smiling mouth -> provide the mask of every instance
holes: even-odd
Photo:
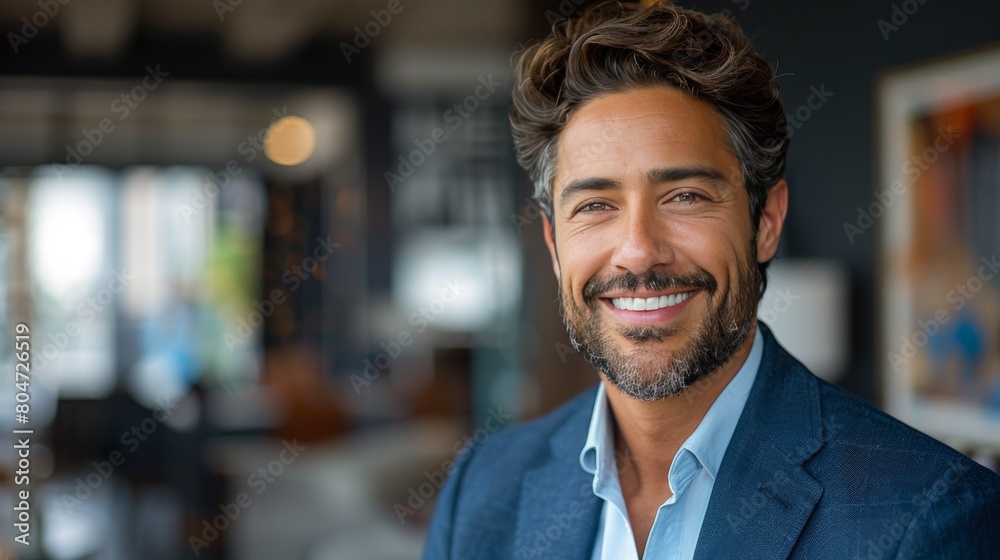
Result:
[[[619,297],[610,299],[613,306],[618,309],[632,311],[652,311],[677,305],[689,299],[697,290],[691,290],[691,291],[667,295],[658,296],[644,298],[640,297]]]

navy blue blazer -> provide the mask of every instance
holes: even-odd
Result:
[[[694,559],[748,558],[913,559],[1000,559],[1000,477],[954,450],[892,418],[861,399],[818,379],[780,346],[766,327],[762,327],[765,343],[760,369],[720,468],[698,540]],[[462,452],[439,496],[424,553],[424,560],[543,559],[590,560],[602,504],[592,493],[592,476],[581,469],[578,457],[586,437],[596,392],[593,388],[543,418],[498,432],[474,449]]]

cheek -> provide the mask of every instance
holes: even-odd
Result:
[[[746,245],[749,241],[729,228],[722,228],[715,224],[701,223],[675,228],[674,245],[679,257],[706,271],[714,277],[720,288],[724,290],[735,281],[736,275],[746,257]]]
[[[584,286],[604,269],[609,261],[614,248],[605,243],[597,240],[596,236],[576,235],[560,241],[558,245],[563,289],[576,301],[582,304]]]

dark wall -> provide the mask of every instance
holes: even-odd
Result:
[[[875,133],[876,79],[885,70],[1000,43],[1000,3],[995,0],[908,0],[852,0],[833,2],[790,0],[705,0],[680,2],[685,6],[711,12],[730,11],[768,61],[777,66],[787,114],[806,102],[816,87],[833,93],[792,135],[787,172],[790,188],[790,206],[780,256],[792,258],[836,258],[851,268],[852,284],[853,360],[841,384],[873,402],[880,398],[875,375],[875,276],[877,268],[876,228],[854,238],[853,245],[844,231],[844,222],[856,223],[859,207],[867,207],[873,200],[876,168]],[[880,30],[879,19],[893,25],[894,4],[907,19],[896,29]],[[904,21],[898,13],[895,22]]]

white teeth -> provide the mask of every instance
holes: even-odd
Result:
[[[646,298],[633,298],[629,297],[617,298],[612,298],[612,303],[616,308],[634,311],[650,311],[679,304],[689,298],[694,292],[692,291],[679,294],[675,294]]]

